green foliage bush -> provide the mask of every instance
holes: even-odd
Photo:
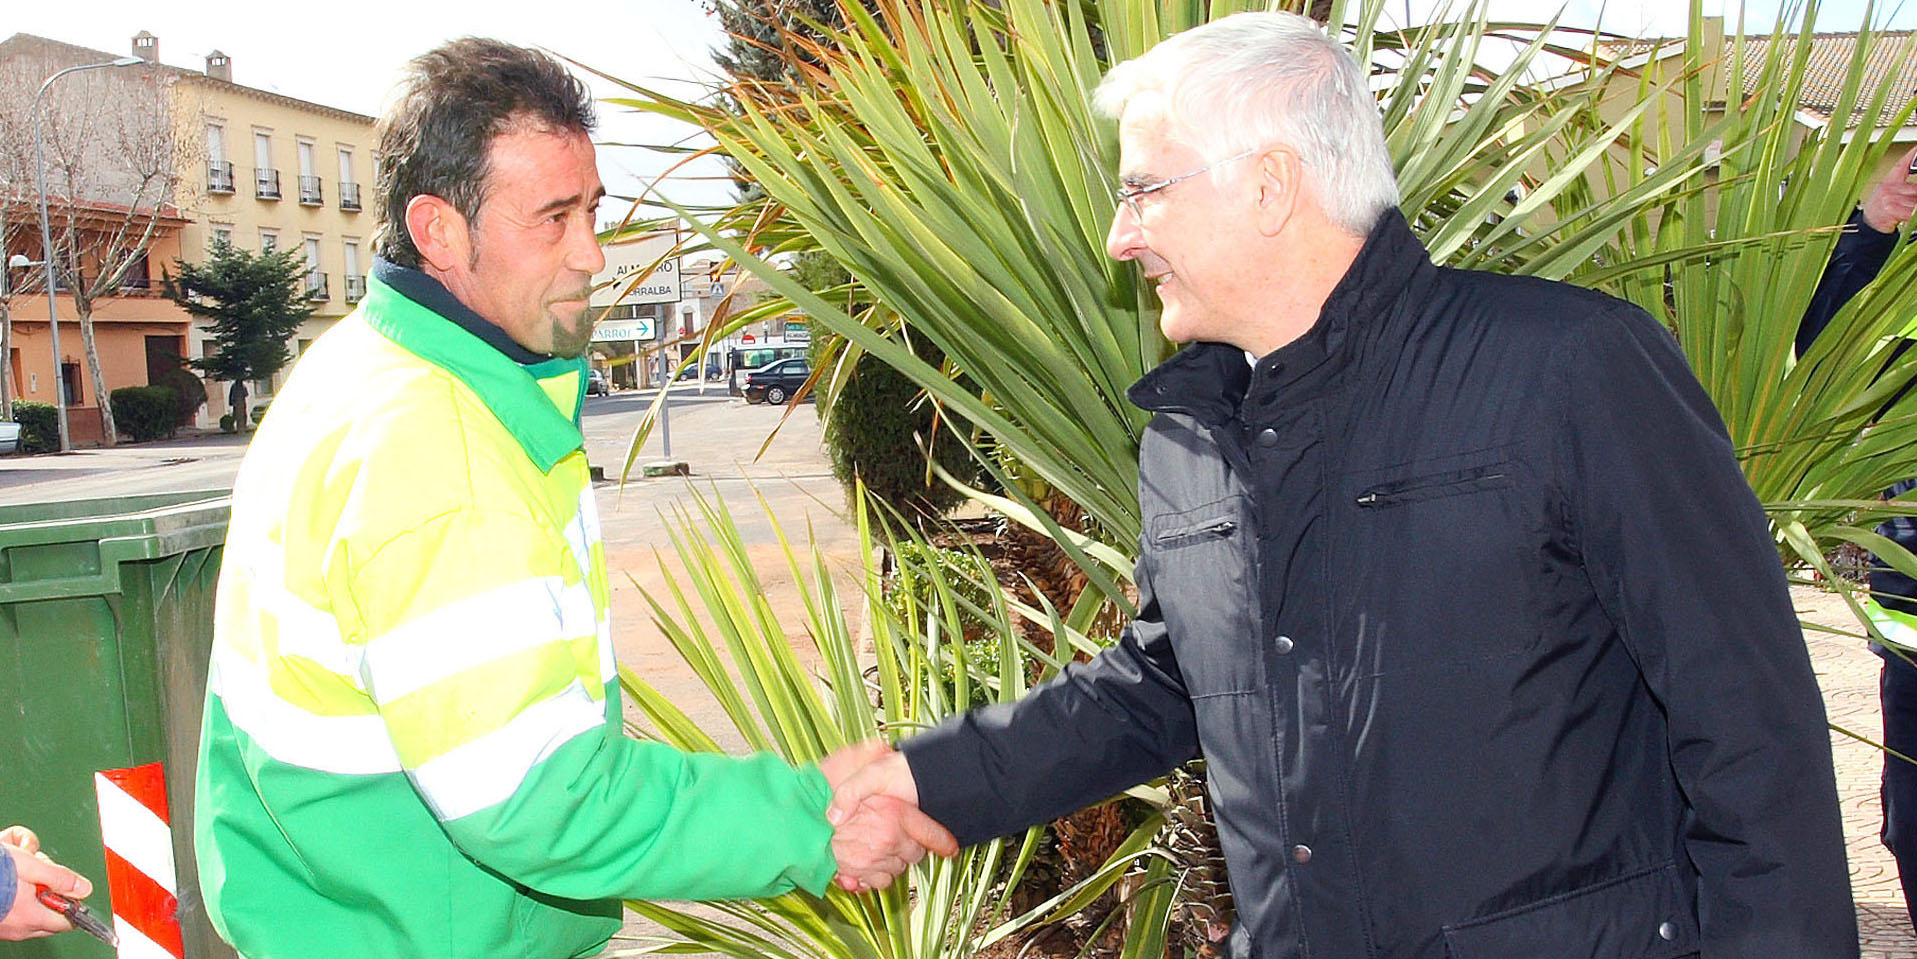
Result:
[[[929,612],[939,620],[945,653],[939,671],[948,698],[957,696],[957,668],[962,658],[974,675],[996,673],[1001,647],[993,616],[996,581],[990,562],[976,551],[937,547],[909,539],[893,543],[896,563],[890,575],[892,581],[884,593],[884,603],[901,628],[909,632],[929,633],[925,619]],[[991,690],[980,681],[969,684],[968,702],[957,704],[961,710],[981,706],[991,701]],[[950,608],[940,593],[934,576],[949,588]]]
[[[173,391],[176,399],[174,411],[175,417],[173,424],[174,428],[191,425],[200,408],[207,403],[206,387],[203,380],[184,367],[176,367],[158,376],[151,385],[165,387]]]
[[[58,426],[54,407],[49,404],[18,400],[13,403],[14,421],[21,425],[20,451],[24,453],[40,453],[53,452],[58,449]]]
[[[178,396],[172,388],[161,386],[122,387],[112,391],[109,400],[115,422],[134,442],[144,442],[172,436],[177,419]]]

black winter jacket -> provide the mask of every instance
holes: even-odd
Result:
[[[1011,704],[979,710],[902,743],[926,810],[968,843],[1015,832],[1105,798],[1203,753],[1238,914],[1233,954],[1278,959],[1637,959],[1855,956],[1859,954],[1824,711],[1763,514],[1740,473],[1723,427],[1669,334],[1634,306],[1561,283],[1436,268],[1397,212],[1386,213],[1309,333],[1249,366],[1242,351],[1212,343],[1187,347],[1132,388],[1132,400],[1156,413],[1141,444],[1140,614],[1117,646]]]

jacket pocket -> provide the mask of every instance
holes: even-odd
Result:
[[[1255,539],[1244,495],[1236,494],[1190,509],[1148,517],[1144,545],[1152,589],[1174,646],[1188,690],[1195,699],[1259,689],[1262,658],[1256,652]]]
[[[1412,670],[1445,670],[1463,664],[1515,657],[1535,647],[1542,632],[1536,590],[1547,571],[1542,549],[1548,537],[1541,522],[1538,487],[1517,448],[1499,447],[1348,473],[1340,480],[1335,569],[1344,572],[1334,585],[1355,663],[1366,674],[1382,675]]]
[[[1205,515],[1206,511],[1202,511],[1196,519],[1186,514],[1164,518],[1171,521],[1153,532],[1153,545],[1160,549],[1174,549],[1198,543],[1229,539],[1237,533],[1240,524],[1235,511],[1217,515]]]
[[[1357,505],[1366,509],[1381,509],[1429,500],[1505,487],[1513,485],[1512,468],[1506,463],[1495,463],[1367,485],[1356,498]]]
[[[1693,907],[1678,878],[1676,864],[1667,863],[1492,916],[1443,927],[1448,959],[1677,959],[1699,953],[1699,932]]]

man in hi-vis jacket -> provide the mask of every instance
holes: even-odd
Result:
[[[602,188],[590,139],[591,106],[582,86],[548,55],[470,37],[418,57],[396,103],[378,125],[379,255],[361,305],[306,352],[241,465],[221,574],[196,801],[196,843],[203,895],[215,927],[248,959],[355,956],[431,959],[592,956],[620,928],[621,898],[720,899],[825,891],[835,873],[882,882],[951,837],[912,810],[902,819],[856,816],[835,832],[824,818],[830,787],[869,746],[796,770],[775,756],[691,754],[625,737],[611,639],[605,557],[580,432],[591,276],[604,266],[593,223]]]

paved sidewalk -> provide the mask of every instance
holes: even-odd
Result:
[[[0,456],[0,503],[27,503],[79,498],[107,497],[157,492],[220,489],[229,487],[251,434],[229,434],[183,431],[179,438],[137,444],[129,443],[111,449],[85,448],[62,454]]]
[[[1917,941],[1908,918],[1894,860],[1877,839],[1882,814],[1878,792],[1883,754],[1876,748],[1839,732],[1832,732],[1832,743],[1859,923],[1863,959],[1917,959]],[[1877,686],[1879,661],[1858,638],[1807,630],[1806,638],[1833,724],[1876,742],[1882,736]],[[1792,595],[1800,616],[1815,622],[1855,631],[1855,621],[1838,596],[1809,587],[1795,587]]]

